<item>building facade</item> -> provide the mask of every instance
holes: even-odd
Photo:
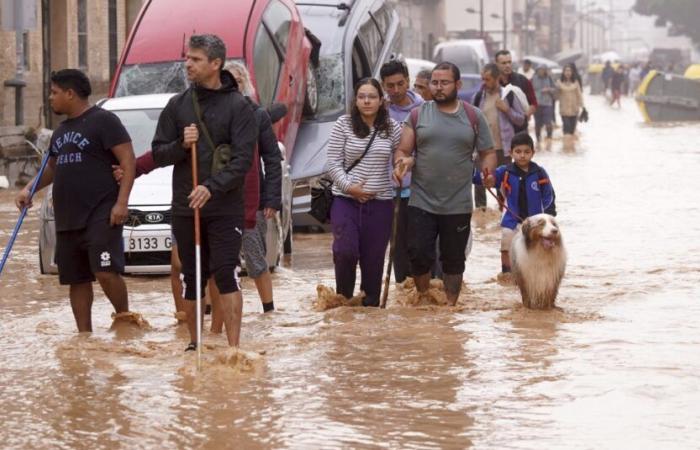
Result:
[[[135,20],[144,0],[24,0],[35,2],[35,8],[24,8],[35,15],[30,21],[34,26],[22,32],[20,44],[16,31],[5,29],[0,32],[0,76],[4,82],[0,99],[0,126],[14,125],[17,120],[15,104],[15,88],[7,85],[7,81],[20,78],[27,84],[23,91],[23,111],[18,122],[33,127],[54,127],[58,120],[50,112],[48,101],[48,89],[51,71],[67,68],[79,68],[87,74],[91,81],[93,89],[92,102],[107,95],[111,78],[131,26]],[[18,57],[18,47],[23,57]],[[17,62],[24,59],[24,65]]]
[[[400,16],[402,39],[402,53],[406,57],[431,60],[434,46],[446,35],[446,0],[391,0]]]

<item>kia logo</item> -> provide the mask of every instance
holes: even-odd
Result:
[[[151,223],[159,223],[163,221],[165,216],[161,213],[157,212],[152,212],[147,214],[146,213],[145,218],[146,222]]]

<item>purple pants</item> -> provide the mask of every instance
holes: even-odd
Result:
[[[356,278],[356,268],[359,260],[361,275],[360,289],[366,293],[365,306],[378,306],[380,296],[385,252],[391,234],[393,205],[391,200],[372,200],[363,204],[346,197],[336,196],[331,207],[331,221],[334,239],[332,247],[336,279],[336,292],[348,298],[353,296]]]

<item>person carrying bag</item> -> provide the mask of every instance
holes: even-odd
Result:
[[[391,232],[393,211],[392,201],[394,192],[389,171],[394,152],[401,137],[401,126],[389,117],[381,86],[376,79],[366,78],[357,83],[351,113],[340,117],[336,122],[331,133],[328,146],[326,169],[332,194],[332,204],[330,208],[330,221],[333,233],[332,248],[336,279],[336,293],[352,299],[354,292],[356,268],[359,261],[362,277],[360,288],[365,294],[363,306],[379,306],[384,258]]]

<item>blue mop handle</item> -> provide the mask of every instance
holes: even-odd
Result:
[[[20,216],[15,226],[9,241],[5,248],[0,266],[0,275],[3,270],[17,236],[20,228],[28,210],[26,206],[21,209]],[[43,174],[50,157],[48,150],[42,162],[39,170],[30,190],[29,200],[32,200],[39,182]]]

